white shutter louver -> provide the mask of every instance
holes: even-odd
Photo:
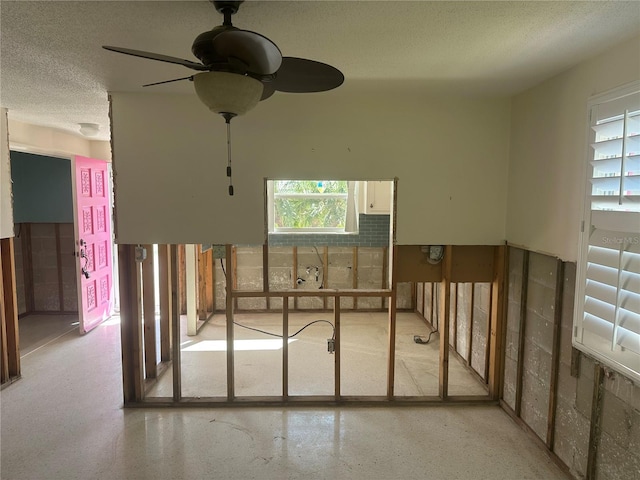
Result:
[[[579,265],[573,342],[576,347],[594,355],[602,362],[640,381],[640,81],[627,94],[612,95],[613,100],[593,104],[591,109],[592,147],[589,161],[587,201],[581,255]]]

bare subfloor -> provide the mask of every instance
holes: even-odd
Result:
[[[309,408],[171,409],[122,409],[120,328],[116,317],[83,337],[71,332],[23,357],[22,368],[23,378],[0,392],[1,434],[1,478],[37,480],[204,479],[352,479],[375,480],[418,479],[561,479],[566,477],[497,406],[473,407],[449,406],[438,407],[372,408],[344,407]],[[309,368],[306,373],[313,376],[315,369]]]
[[[340,322],[341,366],[341,394],[347,396],[385,396],[387,391],[388,314],[384,312],[370,313],[342,313]],[[234,331],[235,347],[235,396],[282,396],[282,338],[282,315],[278,313],[266,314],[236,314]],[[327,342],[333,335],[333,313],[296,313],[289,316],[289,395],[334,395],[334,368],[335,356],[328,353]],[[181,361],[182,395],[188,397],[223,397],[227,395],[226,378],[226,328],[224,315],[216,315],[194,336],[187,336],[184,317],[181,341]],[[436,333],[427,346],[413,342],[414,335],[428,336],[430,331],[418,315],[411,313],[397,314],[395,393],[399,396],[438,396],[439,338]],[[483,382],[456,357],[451,354],[449,388],[450,395],[466,395],[487,396],[487,391]],[[172,374],[168,371],[149,396],[172,397]]]

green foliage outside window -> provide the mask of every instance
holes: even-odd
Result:
[[[274,181],[274,228],[301,228],[320,229],[324,228],[341,229],[345,228],[345,223],[347,204],[348,181],[318,181],[307,180],[303,181]]]

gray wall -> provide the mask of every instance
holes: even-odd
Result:
[[[509,255],[507,332],[506,337],[503,402],[506,408],[514,411],[542,442],[548,443],[547,430],[551,419],[553,426],[553,439],[550,448],[567,466],[575,478],[586,478],[589,443],[598,445],[595,461],[595,477],[599,480],[626,480],[640,476],[640,387],[622,375],[598,364],[584,353],[573,353],[571,339],[576,266],[573,262],[562,263],[563,275],[557,283],[557,258],[513,248],[509,248]],[[593,403],[595,368],[603,368],[605,377],[599,417],[602,428],[594,436],[590,436],[592,414],[595,407]],[[555,408],[549,409],[553,370],[553,327],[556,308],[560,308],[559,348],[557,358],[558,371]],[[517,373],[521,330],[524,334],[521,359],[522,377],[519,384]],[[521,395],[520,412],[516,400],[519,391]]]
[[[73,202],[71,176],[71,160],[10,151],[11,161],[11,176],[13,183],[14,223],[73,223]]]

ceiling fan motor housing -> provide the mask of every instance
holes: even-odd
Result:
[[[205,66],[210,67],[214,66],[216,64],[224,63],[228,60],[225,58],[221,58],[217,55],[213,45],[214,38],[225,31],[234,30],[238,30],[234,27],[221,25],[200,34],[196,37],[192,45],[192,52]]]

